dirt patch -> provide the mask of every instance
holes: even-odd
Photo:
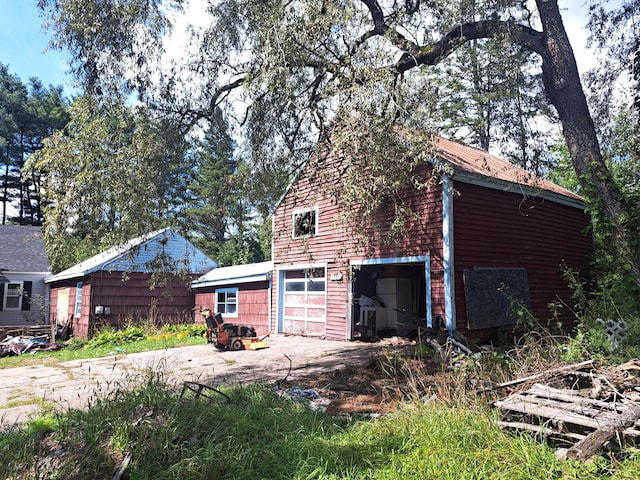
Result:
[[[303,377],[292,381],[279,382],[280,388],[299,388],[315,390],[323,400],[327,400],[326,412],[333,415],[350,414],[387,414],[396,411],[400,401],[409,397],[419,397],[432,385],[444,379],[439,375],[442,371],[442,366],[429,358],[419,358],[415,356],[415,346],[405,346],[394,349],[392,354],[382,353],[370,358],[367,364],[359,365],[347,365],[337,369]],[[415,377],[410,373],[420,372],[420,382],[416,383]]]

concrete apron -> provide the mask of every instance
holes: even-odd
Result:
[[[112,392],[125,389],[153,375],[160,376],[170,385],[180,390],[184,381],[197,382],[215,386],[252,383],[256,382],[270,384],[286,378],[290,381],[303,381],[305,376],[315,376],[324,371],[336,370],[347,365],[363,365],[383,347],[379,344],[342,341],[334,341],[294,336],[275,335],[265,339],[270,348],[259,350],[219,351],[210,345],[184,347],[125,355],[114,355],[101,358],[69,361],[52,366],[30,366],[0,370],[0,428],[27,421],[31,416],[40,412],[43,404],[63,411],[69,409],[84,409]]]

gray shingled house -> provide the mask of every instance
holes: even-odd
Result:
[[[0,326],[30,326],[44,324],[47,318],[46,313],[48,294],[44,279],[51,275],[51,267],[45,248],[40,227],[9,225],[0,225]]]

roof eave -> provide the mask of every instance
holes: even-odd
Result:
[[[87,276],[92,273],[98,270],[95,269],[91,269],[86,271],[80,272],[70,272],[64,275],[57,274],[47,278],[43,281],[46,283],[52,283],[58,281],[66,280],[83,277]]]
[[[533,197],[546,199],[563,205],[582,210],[586,210],[586,203],[577,195],[572,197],[534,186],[516,183],[490,177],[479,174],[470,173],[462,170],[456,169],[454,174],[451,177],[453,180],[503,191],[522,194]]]
[[[252,275],[241,277],[233,277],[229,278],[208,280],[198,281],[197,280],[191,283],[191,288],[195,289],[213,286],[229,285],[236,284],[241,284],[257,282],[262,281],[266,281],[270,280],[271,276],[271,272],[268,273]]]

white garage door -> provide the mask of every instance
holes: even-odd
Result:
[[[283,328],[285,333],[290,333],[310,335],[324,335],[326,328],[326,270],[322,268],[312,268],[314,269],[292,270],[284,271],[283,286]]]

